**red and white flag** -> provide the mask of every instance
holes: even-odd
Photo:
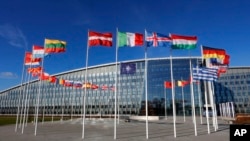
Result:
[[[90,31],[89,32],[88,42],[89,46],[106,46],[108,47],[112,46],[112,33],[101,33]]]

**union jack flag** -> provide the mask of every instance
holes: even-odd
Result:
[[[160,46],[161,47],[165,47],[170,46],[171,41],[172,42],[171,38],[165,35],[158,33],[154,32],[150,33],[146,32],[146,46],[149,47],[153,46],[154,47]]]

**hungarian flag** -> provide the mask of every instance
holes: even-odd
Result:
[[[90,31],[89,32],[88,42],[89,46],[106,46],[108,47],[112,46],[112,33],[101,33]]]
[[[139,46],[143,46],[143,34],[136,33],[122,32],[118,32],[118,47],[122,47],[126,46],[130,47]]]
[[[196,48],[197,40],[197,36],[187,36],[172,34],[170,34],[170,38],[172,39],[172,49],[192,49]]]
[[[167,81],[164,82],[164,87],[167,88],[172,88],[172,83]]]
[[[209,58],[218,58],[224,60],[224,59],[226,56],[226,51],[224,49],[214,48],[209,47],[205,46],[202,46],[203,57],[206,59]]]
[[[64,41],[59,40],[45,39],[45,45],[44,50],[45,48],[45,53],[58,53],[65,52],[66,50],[66,42]]]
[[[25,62],[25,65],[39,65],[41,60],[41,58],[33,58],[32,53],[30,52],[26,52],[25,55],[25,60],[24,58]]]
[[[34,58],[43,58],[45,55],[45,51],[43,47],[35,45],[33,45],[32,56]]]

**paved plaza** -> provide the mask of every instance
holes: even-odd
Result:
[[[34,135],[34,131],[35,127],[33,123],[29,123],[25,129],[22,135],[20,127],[16,133],[15,130],[15,125],[0,126],[0,141],[79,141],[83,140],[88,141],[110,141],[114,140],[114,119],[87,119],[85,122],[85,137],[86,138],[82,139],[82,128],[81,119],[74,119],[72,120],[51,122],[39,123],[37,130],[37,136]],[[172,117],[155,121],[149,121],[149,140],[156,141],[160,141],[165,140],[172,141],[229,141],[229,124],[222,120],[218,119],[219,127],[218,131],[214,132],[211,119],[210,120],[210,126],[211,132],[209,135],[207,131],[206,119],[204,117],[202,125],[199,117],[196,118],[197,122],[197,132],[198,136],[195,137],[194,128],[191,117],[186,117],[186,122],[183,121],[183,117],[177,117],[176,130],[177,128],[177,136],[175,139],[174,134]],[[146,128],[145,121],[136,121],[126,122],[121,119],[117,125],[117,141],[146,141]]]

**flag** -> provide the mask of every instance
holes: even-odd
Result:
[[[108,86],[104,85],[100,88],[103,90],[108,90]]]
[[[112,33],[99,33],[91,31],[89,31],[89,33],[88,42],[89,46],[105,46],[109,47],[112,46]]]
[[[218,69],[214,68],[208,68],[202,67],[204,68],[193,68],[193,74],[192,72],[193,76],[193,80],[200,80],[213,81],[217,81],[218,75]]]
[[[57,79],[55,76],[49,76],[48,81],[51,83],[56,83]]]
[[[40,79],[43,80],[48,80],[50,76],[48,73],[42,72],[40,75]]]
[[[182,81],[177,81],[176,83],[178,87],[183,87]]]
[[[59,83],[60,85],[64,85],[65,81],[65,80],[61,78],[60,80],[59,78]]]
[[[110,90],[115,91],[115,87],[114,86],[110,86]]]
[[[28,70],[28,73],[31,73],[33,77],[38,76],[42,71],[43,70],[42,67],[37,67],[33,68],[28,68],[27,72]]]
[[[122,32],[118,32],[118,39],[119,39],[118,43],[118,47],[122,47],[126,46],[130,47],[139,46],[143,46],[143,34],[136,33]]]
[[[66,42],[64,41],[59,40],[45,39],[45,45],[44,50],[45,48],[45,53],[56,53],[65,52],[66,50]]]
[[[83,83],[82,86],[83,90],[84,89],[87,88],[85,89],[90,89],[92,85],[91,83],[87,82],[88,83]]]
[[[167,81],[164,82],[164,87],[167,88],[172,88],[172,83]]]
[[[65,80],[64,85],[64,86],[68,87],[72,87],[73,85],[73,81],[71,80]]]
[[[202,45],[203,50],[202,48],[203,52],[202,50],[203,54],[203,58],[207,59],[208,58],[218,58],[223,60],[224,59],[226,55],[226,51],[223,49],[214,48],[203,46]]]
[[[25,65],[39,65],[41,60],[41,58],[34,58],[32,57],[32,53],[30,52],[26,52],[25,55],[25,60],[24,58],[25,62]]]
[[[135,74],[136,72],[136,64],[134,63],[121,63],[120,72],[120,74]]]
[[[34,58],[43,58],[45,55],[45,51],[43,47],[35,45],[33,45],[32,56]]]
[[[96,90],[100,87],[99,86],[95,84],[92,84],[91,89]]]
[[[78,81],[74,81],[73,83],[73,87],[78,88],[82,88],[82,82]]]
[[[151,46],[155,47],[159,46],[161,47],[165,47],[169,46],[172,41],[171,38],[170,38],[166,35],[165,35],[158,33],[155,32],[149,33],[146,32],[146,46],[149,47],[153,47]]]
[[[189,81],[179,80],[177,82],[176,80],[176,85],[179,87],[183,87],[189,84],[190,82]]]
[[[172,44],[171,48],[174,49],[192,49],[196,48],[197,40],[197,36],[187,36],[172,34],[170,34],[170,38],[172,39]]]

